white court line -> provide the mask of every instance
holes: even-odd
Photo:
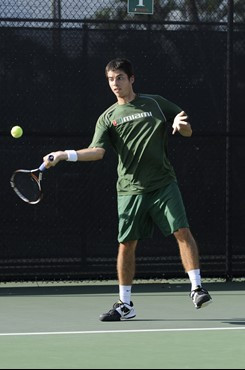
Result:
[[[245,330],[245,326],[243,327],[221,327],[213,328],[215,327],[207,328],[192,328],[160,329],[142,329],[136,330],[138,329],[126,330],[111,330],[89,331],[75,331],[53,332],[39,332],[7,333],[0,333],[0,336],[27,336],[50,335],[66,335],[89,334],[96,334],[119,333],[132,333],[155,332],[174,332],[197,331],[211,331],[234,330]]]

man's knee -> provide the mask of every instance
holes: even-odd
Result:
[[[124,254],[133,254],[135,251],[137,245],[137,241],[127,241],[125,242],[121,242],[119,245],[119,250],[122,254],[126,255]]]

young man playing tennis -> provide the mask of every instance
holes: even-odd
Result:
[[[172,124],[172,135],[177,133],[189,138],[192,134],[192,129],[186,114],[180,107],[158,95],[138,94],[134,92],[133,85],[135,79],[132,64],[126,59],[114,59],[107,64],[105,72],[111,89],[118,101],[110,107],[98,118],[92,142],[88,148],[77,150],[67,150],[50,153],[43,158],[47,168],[54,166],[60,161],[90,161],[101,160],[111,144],[118,156],[118,179],[117,184],[119,225],[118,236],[119,247],[117,261],[117,271],[119,283],[119,301],[113,305],[112,309],[100,316],[100,321],[119,321],[123,319],[131,319],[137,315],[131,299],[131,290],[135,273],[135,252],[139,240],[152,237],[154,225],[157,225],[165,236],[173,234],[177,241],[183,266],[190,279],[191,285],[190,296],[196,308],[198,309],[210,303],[212,299],[208,292],[202,288],[199,263],[199,252],[195,241],[190,230],[184,206],[174,170],[170,163],[167,153],[167,124]],[[55,159],[51,162],[47,159],[51,153]]]

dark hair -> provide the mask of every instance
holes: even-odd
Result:
[[[111,60],[107,65],[105,69],[105,74],[107,78],[107,76],[109,71],[112,71],[121,70],[127,74],[128,78],[132,77],[134,74],[132,63],[127,59],[120,58],[116,58],[116,59]]]

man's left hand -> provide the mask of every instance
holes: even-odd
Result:
[[[186,136],[191,136],[192,132],[191,127],[187,120],[188,118],[187,114],[183,111],[180,112],[180,113],[175,116],[174,121],[172,127],[173,129],[172,134],[174,134],[178,131],[181,135]]]

